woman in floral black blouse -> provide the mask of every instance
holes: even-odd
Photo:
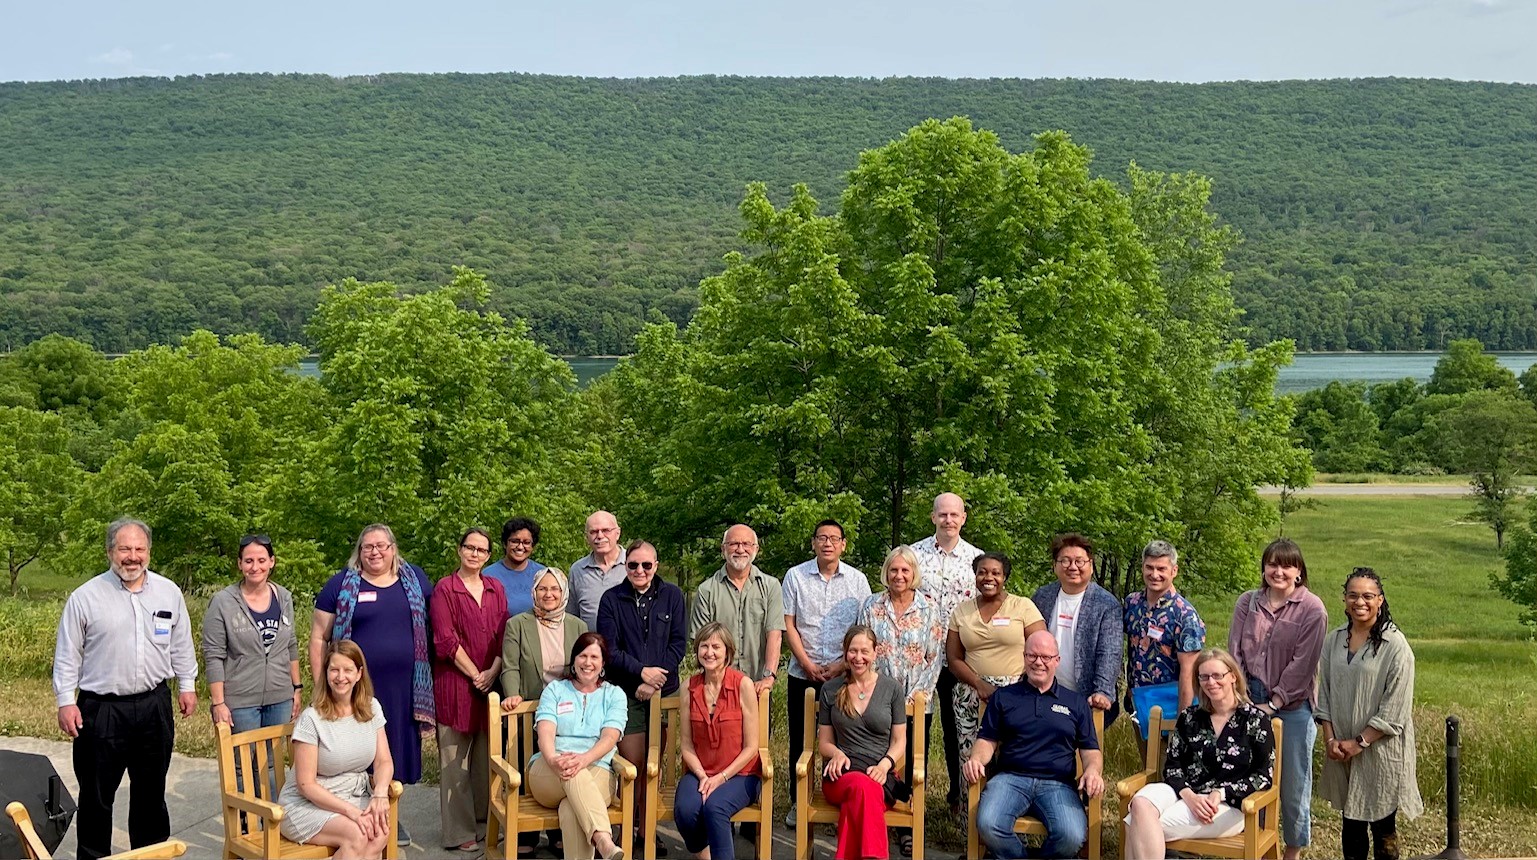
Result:
[[[1165,844],[1168,840],[1232,836],[1243,829],[1242,798],[1271,786],[1275,751],[1269,716],[1250,702],[1240,666],[1227,651],[1213,648],[1203,651],[1197,664],[1198,702],[1180,713],[1170,738],[1164,782],[1148,784],[1133,797],[1127,820],[1127,857],[1162,859],[1165,855]]]

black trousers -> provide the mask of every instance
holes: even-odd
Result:
[[[822,683],[799,678],[792,675],[788,679],[787,716],[789,757],[787,773],[791,774],[793,779],[795,765],[803,750],[803,738],[805,727],[804,699],[806,690],[821,691]]]
[[[961,772],[958,739],[953,692],[958,681],[946,666],[940,669],[936,690],[936,710],[940,712],[942,732],[942,746],[949,785],[946,796],[947,802],[952,808],[963,803],[964,778]]]
[[[1396,826],[1396,811],[1379,820],[1370,822],[1348,818],[1343,818],[1342,839],[1342,856],[1348,860],[1368,860],[1368,829],[1370,833],[1370,842],[1375,860],[1399,860]]]
[[[72,748],[73,768],[80,787],[77,820],[77,855],[80,860],[95,860],[112,853],[113,802],[125,771],[130,778],[129,843],[134,849],[170,838],[170,820],[165,798],[166,779],[174,741],[173,704],[168,686],[163,682],[147,692],[124,696],[106,695],[80,691],[78,702],[84,724]]]

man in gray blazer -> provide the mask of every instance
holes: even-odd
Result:
[[[1057,682],[1086,696],[1092,707],[1106,712],[1107,727],[1117,714],[1117,690],[1124,660],[1121,604],[1111,593],[1093,581],[1093,547],[1089,540],[1075,532],[1056,535],[1051,544],[1054,571],[1059,581],[1042,586],[1033,593],[1032,599],[1058,643],[1061,658],[1056,675]]]

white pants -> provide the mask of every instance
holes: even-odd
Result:
[[[1150,784],[1138,791],[1132,800],[1143,799],[1148,801],[1159,811],[1159,821],[1166,841],[1191,838],[1210,838],[1237,835],[1243,831],[1244,817],[1242,811],[1220,802],[1218,810],[1211,823],[1202,823],[1194,815],[1188,804],[1181,800],[1174,790],[1164,782]],[[1130,825],[1129,814],[1126,820]]]

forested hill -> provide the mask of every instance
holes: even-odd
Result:
[[[736,206],[748,181],[764,180],[777,201],[803,180],[825,204],[834,202],[860,151],[886,143],[925,118],[966,115],[1017,152],[1039,131],[1062,128],[1095,151],[1097,172],[1119,180],[1130,160],[1150,169],[1200,172],[1215,179],[1214,208],[1247,237],[1230,261],[1253,340],[1292,336],[1303,349],[1418,349],[1470,335],[1497,349],[1537,349],[1537,86],[1400,79],[1191,85],[1113,81],[696,78],[623,80],[511,75],[241,76],[0,85],[0,351],[57,331],[114,352],[174,339],[197,327],[298,342],[320,286],[349,276],[413,287],[446,282],[453,264],[486,272],[496,291],[493,307],[528,319],[538,339],[560,353],[626,352],[641,321],[654,310],[682,322],[694,308],[695,286],[738,243]]]

